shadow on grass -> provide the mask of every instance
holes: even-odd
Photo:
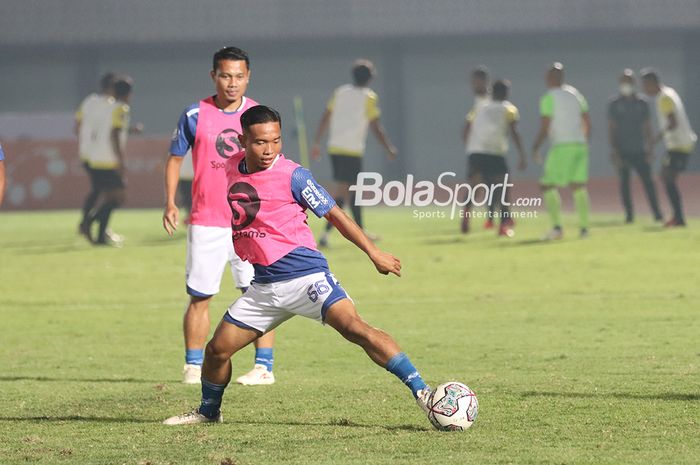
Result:
[[[29,246],[23,250],[16,252],[21,255],[40,255],[58,253],[62,253],[82,251],[89,251],[94,249],[88,245],[72,245],[62,244],[64,245],[47,246],[43,246],[37,247],[33,246]]]
[[[240,425],[257,425],[300,426],[305,427],[310,426],[321,427],[325,427],[329,426],[334,427],[353,428],[376,429],[381,429],[389,431],[398,431],[421,432],[432,430],[432,428],[413,425],[392,425],[366,424],[358,423],[348,419],[343,418],[341,419],[334,419],[327,422],[311,422],[289,421],[254,421],[243,419],[236,421],[226,421],[226,423]]]
[[[285,421],[252,421],[248,420],[230,421],[226,421],[224,425],[275,426],[323,427],[359,428],[362,429],[382,429],[388,431],[398,431],[421,432],[432,430],[432,428],[413,425],[382,425],[360,424],[347,419],[335,419],[325,423],[317,422]],[[0,422],[53,422],[57,423],[66,422],[97,423],[119,423],[160,424],[163,419],[132,418],[89,416],[71,415],[63,416],[14,416],[8,417],[0,416]]]
[[[96,423],[160,423],[157,421],[140,418],[124,418],[102,417],[96,417],[72,415],[66,416],[41,416],[19,417],[8,417],[0,416],[0,422],[73,422]]]
[[[157,380],[133,378],[64,378],[40,376],[0,376],[0,382],[28,381],[47,382],[78,382],[101,383],[146,383],[153,384],[175,382],[174,380]]]
[[[652,394],[616,393],[573,392],[534,391],[523,392],[521,397],[551,397],[574,398],[612,398],[638,400],[651,400],[674,401],[696,401],[700,400],[700,394],[694,393],[675,393],[671,392]]]

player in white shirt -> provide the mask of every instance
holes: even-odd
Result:
[[[88,161],[99,194],[98,205],[87,215],[85,228],[88,237],[92,237],[90,231],[92,223],[97,222],[99,226],[97,238],[93,241],[97,245],[113,245],[120,246],[122,241],[119,236],[108,231],[108,226],[113,210],[119,207],[125,200],[124,170],[125,166],[125,148],[129,131],[130,115],[129,101],[133,86],[133,81],[128,77],[120,77],[114,80],[114,100],[95,121],[93,128],[93,139],[90,157]]]
[[[328,153],[331,159],[335,184],[334,198],[340,209],[349,201],[354,219],[359,226],[363,227],[361,208],[355,205],[355,194],[349,192],[349,187],[356,183],[358,173],[362,171],[362,161],[365,149],[368,128],[371,128],[373,133],[386,150],[390,161],[397,157],[397,150],[388,138],[380,121],[380,112],[377,94],[368,86],[375,74],[374,65],[368,60],[361,59],[355,62],[352,69],[353,84],[337,87],[327,105],[326,110],[320,122],[312,149],[312,158],[318,160],[321,155],[320,141],[325,132],[329,129],[328,144]],[[318,244],[323,247],[327,245],[328,235],[333,226],[329,223]]]
[[[664,85],[655,71],[650,69],[642,70],[642,82],[645,93],[654,98],[660,132],[653,142],[657,143],[663,140],[667,153],[663,161],[662,176],[669,200],[673,208],[674,216],[664,224],[668,227],[685,226],[680,192],[677,186],[677,179],[680,173],[686,169],[689,156],[693,151],[698,137],[692,128],[682,101],[677,92],[672,88]]]
[[[89,215],[95,206],[99,196],[99,190],[95,182],[95,176],[89,164],[90,159],[95,149],[96,127],[112,105],[114,101],[113,92],[113,87],[115,76],[114,72],[107,72],[100,78],[100,93],[90,93],[81,103],[75,115],[75,133],[78,139],[79,156],[83,166],[87,173],[90,181],[90,189],[84,201],[81,220],[78,232],[90,240],[89,229],[87,221]]]
[[[492,88],[492,98],[477,110],[471,112],[468,116],[464,136],[469,158],[469,178],[470,184],[483,183],[487,185],[503,185],[505,176],[508,172],[506,157],[509,147],[509,137],[513,139],[520,157],[519,166],[521,170],[526,169],[526,156],[517,127],[519,116],[518,110],[512,103],[507,100],[511,83],[504,80],[496,80]],[[514,224],[508,206],[500,203],[504,187],[500,187],[495,189],[488,209],[493,213],[489,216],[490,220],[499,206],[501,219],[498,235],[512,237]],[[464,208],[462,226],[463,233],[468,231],[469,215],[471,206],[467,204]]]
[[[478,179],[470,179],[470,173],[477,171],[468,168],[471,162],[469,157],[470,153],[467,149],[467,141],[470,122],[470,116],[474,115],[482,108],[491,102],[491,86],[490,73],[487,67],[483,65],[479,65],[471,72],[470,85],[474,96],[474,100],[471,108],[466,116],[464,128],[462,134],[462,139],[468,159],[467,177],[471,185],[478,183]],[[461,231],[466,234],[469,230],[469,216],[466,208],[462,213]],[[489,214],[484,224],[485,229],[493,229],[493,205],[488,205]]]
[[[588,104],[584,96],[575,88],[565,83],[563,65],[557,61],[548,69],[545,78],[548,89],[540,101],[540,127],[533,146],[533,158],[539,165],[543,161],[539,151],[545,140],[549,140],[550,146],[540,182],[546,207],[552,222],[552,229],[543,239],[548,240],[562,239],[563,235],[561,219],[561,201],[559,190],[570,186],[575,207],[579,218],[580,238],[588,237],[590,203],[587,188],[589,165],[589,143],[591,127]]]

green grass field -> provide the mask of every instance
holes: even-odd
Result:
[[[367,320],[393,334],[431,385],[454,379],[469,383],[480,399],[480,415],[473,428],[463,433],[434,432],[405,387],[331,330],[297,317],[280,328],[275,356],[277,385],[262,387],[230,387],[224,398],[222,426],[165,427],[159,421],[198,405],[199,387],[179,384],[183,360],[181,322],[184,305],[184,232],[169,240],[160,227],[160,211],[117,211],[113,228],[128,237],[124,249],[92,248],[76,235],[77,212],[0,213],[0,463],[89,464],[519,464],[697,464],[700,460],[700,266],[700,221],[692,220],[688,229],[665,231],[643,218],[636,225],[624,226],[613,216],[595,216],[590,240],[576,239],[573,220],[564,241],[548,244],[535,241],[548,227],[545,218],[520,221],[514,239],[497,239],[490,231],[458,236],[456,224],[446,219],[415,220],[408,209],[368,210],[369,230],[383,235],[381,246],[403,259],[403,278],[380,276],[364,256],[336,235],[327,254],[332,268]],[[228,275],[220,295],[215,300],[211,317],[216,322],[236,293]],[[252,367],[252,349],[234,357],[234,377]]]

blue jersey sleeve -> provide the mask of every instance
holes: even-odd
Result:
[[[197,124],[199,111],[199,103],[197,103],[187,107],[180,117],[176,128],[173,134],[170,147],[170,154],[177,156],[185,156],[188,151],[194,145]]]
[[[297,203],[310,210],[319,218],[327,214],[336,204],[332,197],[321,185],[317,183],[310,171],[302,167],[298,167],[292,174],[291,183],[292,194]]]

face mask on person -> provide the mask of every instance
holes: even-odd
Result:
[[[635,88],[632,84],[626,83],[621,83],[619,87],[619,89],[620,93],[624,96],[630,96],[635,93]]]

